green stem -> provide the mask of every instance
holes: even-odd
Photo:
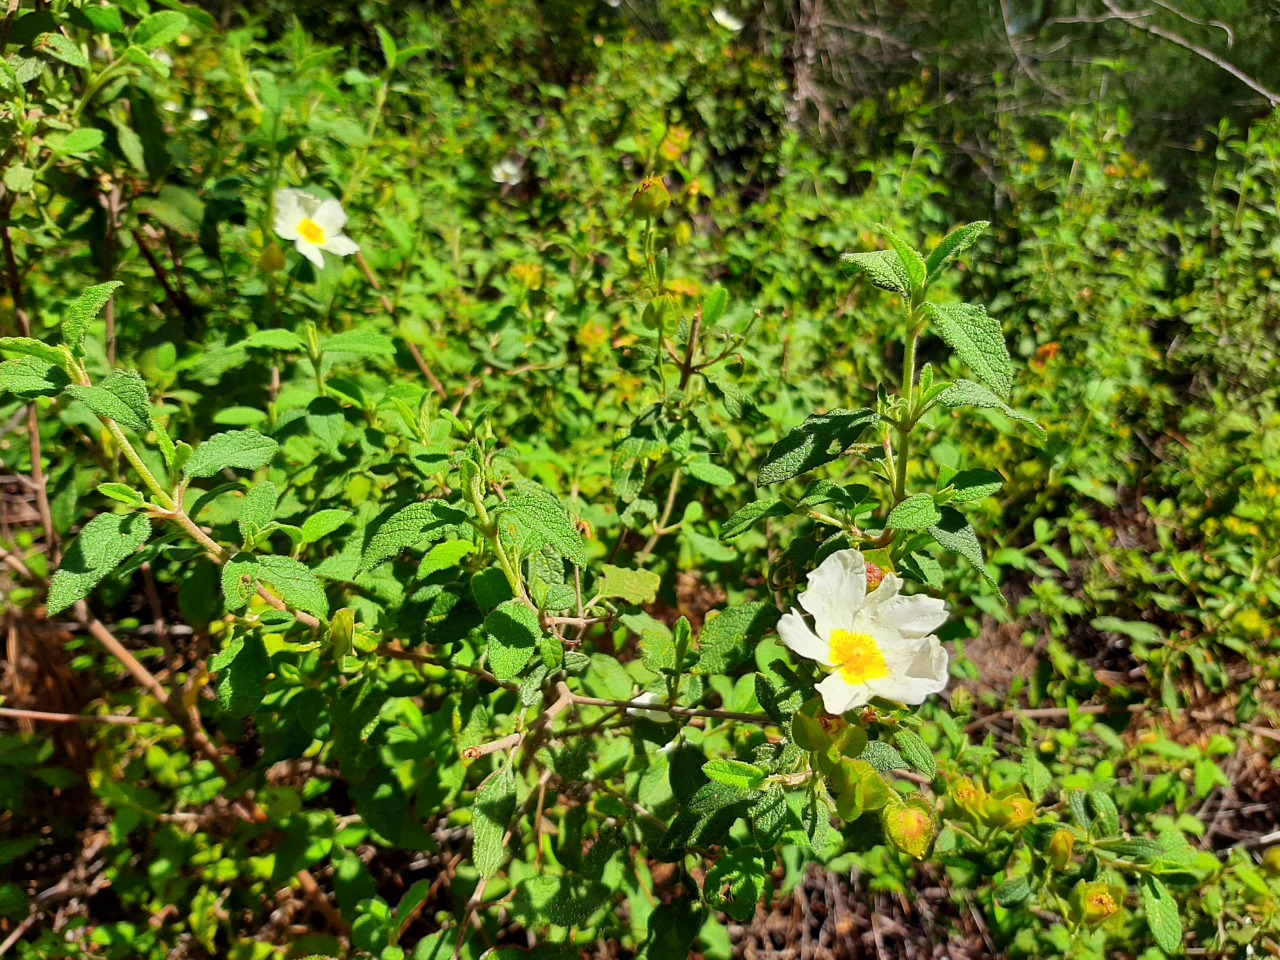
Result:
[[[896,454],[895,501],[899,503],[906,499],[906,482],[910,448],[911,433],[917,421],[916,411],[915,382],[916,349],[921,330],[921,325],[917,318],[917,310],[912,306],[909,316],[909,327],[904,352],[902,379],[902,389],[906,404],[906,412],[898,428],[899,442]]]

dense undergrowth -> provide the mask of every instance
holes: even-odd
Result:
[[[1196,196],[1171,198],[1148,162],[1130,152],[1130,106],[1109,97],[1052,116],[997,112],[985,171],[944,137],[927,75],[864,107],[878,150],[843,154],[792,121],[784,55],[692,2],[643,7],[499,0],[390,14],[375,6],[291,20],[273,10],[227,13],[135,1],[26,5],[0,22],[0,217],[4,246],[0,333],[54,346],[0,341],[5,733],[0,738],[0,935],[15,956],[199,957],[523,955],[730,956],[735,938],[799,886],[814,861],[886,893],[945,886],[958,930],[976,910],[988,952],[1021,957],[1237,956],[1278,951],[1275,755],[1280,591],[1280,441],[1275,120],[1221,131],[1194,157]],[[948,603],[949,690],[910,711],[880,701],[839,721],[819,714],[811,670],[773,630],[821,560],[852,546]],[[340,200],[359,255],[309,262],[277,233],[284,189]],[[914,277],[841,271],[841,256],[911,243],[927,256],[966,221],[990,221],[955,261]],[[1003,328],[1007,359],[965,342],[962,303],[982,304]],[[928,385],[977,376],[989,399],[950,403]],[[52,724],[31,712],[128,717],[119,723]]]

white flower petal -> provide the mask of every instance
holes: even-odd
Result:
[[[742,30],[744,25],[742,21],[733,15],[723,7],[715,7],[712,12],[712,17],[715,22],[722,27],[736,33]]]
[[[324,258],[319,247],[300,238],[296,240],[296,247],[299,252],[314,264],[317,269],[323,269],[324,265]]]
[[[781,639],[786,646],[801,656],[815,660],[826,666],[830,665],[830,645],[812,632],[798,613],[793,610],[780,618],[777,627]]]
[[[662,703],[665,699],[655,692],[650,691],[641,694],[630,702],[636,705],[627,709],[628,715],[639,718],[646,718],[659,723],[673,723],[676,719],[670,712],[644,709],[644,705]]]
[[[834,672],[828,676],[815,687],[823,698],[824,707],[829,714],[838,716],[855,707],[865,705],[870,698],[871,694],[867,686],[848,684],[838,672]]]
[[[328,237],[321,247],[324,251],[340,256],[347,256],[358,252],[360,248],[357,243],[344,235],[337,234]]]
[[[801,606],[813,616],[818,635],[829,639],[833,631],[839,629],[850,631],[854,629],[855,616],[866,600],[867,593],[866,564],[862,553],[849,549],[836,552],[828,557],[808,576],[809,588],[797,597]]]
[[[928,696],[941,692],[949,683],[948,655],[936,637],[928,637],[911,645],[899,645],[884,651],[890,671],[890,676],[868,683],[867,689],[875,696],[911,705],[922,703]]]
[[[939,599],[922,595],[908,596],[898,595],[879,605],[875,612],[876,619],[884,626],[895,630],[905,637],[920,638],[927,636],[944,624],[949,616],[945,602]]]
[[[320,202],[311,218],[315,223],[323,229],[326,235],[340,233],[347,220],[347,216],[338,200],[327,199]]]
[[[293,240],[298,237],[297,226],[305,217],[299,202],[299,192],[289,189],[282,189],[276,193],[276,212],[273,226],[275,231],[282,239]]]

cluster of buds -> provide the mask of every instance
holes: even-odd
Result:
[[[1028,798],[1020,787],[1010,787],[988,794],[984,786],[967,778],[960,778],[949,790],[951,801],[958,812],[975,824],[1012,831],[1020,829],[1033,821],[1036,815],[1036,804]]]

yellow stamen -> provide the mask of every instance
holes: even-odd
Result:
[[[889,671],[883,655],[875,639],[866,634],[834,630],[831,639],[831,662],[847,683],[858,685],[888,676]]]
[[[310,218],[305,218],[297,225],[297,231],[302,238],[309,243],[318,246],[324,243],[326,236],[323,228]]]

